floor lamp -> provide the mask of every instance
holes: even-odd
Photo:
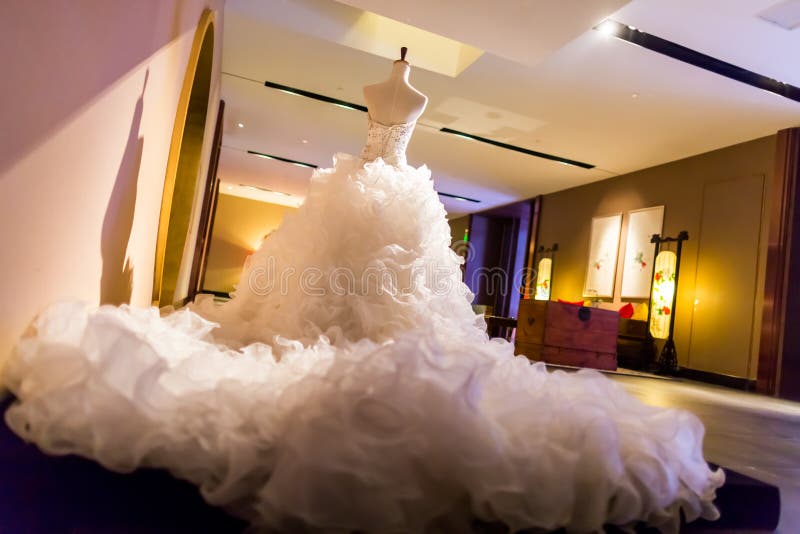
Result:
[[[688,231],[681,231],[677,237],[667,237],[663,238],[657,234],[652,235],[651,241],[655,246],[655,257],[651,287],[650,304],[648,308],[648,334],[654,338],[658,338],[666,340],[656,363],[658,374],[674,374],[678,371],[677,353],[674,341],[675,310],[680,269],[680,264],[683,242],[689,239]],[[663,244],[676,243],[676,248],[675,252],[664,250]]]
[[[547,248],[540,246],[537,252],[537,258],[538,262],[536,270],[536,275],[534,297],[535,300],[542,300],[546,301],[550,300],[555,253],[558,251],[558,244],[556,243],[551,247]]]

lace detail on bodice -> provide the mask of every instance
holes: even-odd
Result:
[[[407,164],[405,152],[417,121],[392,125],[387,125],[377,122],[368,116],[369,129],[366,143],[361,153],[361,159],[362,163],[370,162],[380,157],[387,163],[398,168]]]

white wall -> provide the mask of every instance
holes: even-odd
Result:
[[[94,303],[127,301],[140,306],[150,305],[155,245],[165,171],[176,110],[195,30],[205,7],[215,11],[215,62],[205,143],[211,142],[219,97],[223,0],[139,0],[132,2],[97,0],[38,0],[34,2],[1,2],[0,7],[0,118],[0,318],[0,364],[5,361],[15,341],[38,311],[49,303],[64,297],[77,297]]]

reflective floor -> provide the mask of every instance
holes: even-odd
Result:
[[[781,514],[778,532],[782,534],[800,534],[800,403],[785,401],[763,396],[695,382],[617,374],[607,375],[623,386],[632,394],[647,403],[655,406],[684,408],[696,414],[706,426],[705,452],[708,460],[759,480],[779,487],[781,495]]]

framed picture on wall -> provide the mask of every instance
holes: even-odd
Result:
[[[656,206],[628,212],[628,227],[622,278],[621,298],[646,298],[650,297],[651,280],[654,258],[654,246],[650,241],[653,234],[661,234],[663,226],[664,212],[664,206]]]
[[[613,296],[621,226],[622,214],[609,215],[611,216],[596,217],[592,218],[588,263],[583,295],[585,297],[609,298]]]

